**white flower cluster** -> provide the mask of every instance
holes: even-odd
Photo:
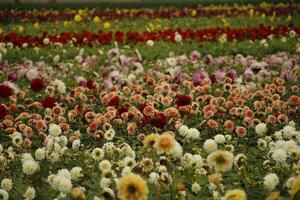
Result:
[[[108,130],[104,133],[104,137],[105,139],[110,141],[113,140],[114,136],[115,136],[115,132],[114,129],[110,129]]]
[[[1,189],[8,191],[10,191],[12,189],[13,183],[11,179],[5,178],[1,181]]]
[[[63,94],[66,93],[66,87],[64,82],[60,80],[56,79],[50,83],[57,89],[59,93]]]
[[[276,161],[278,163],[285,164],[286,159],[291,155],[296,154],[297,156],[300,152],[300,146],[298,145],[300,141],[300,137],[298,136],[300,132],[296,131],[296,129],[293,122],[291,122],[281,130],[274,133],[275,139],[278,141],[274,142],[273,141],[269,143],[269,149],[270,147],[269,154],[271,155],[272,159]]]
[[[72,149],[76,151],[78,151],[80,147],[81,145],[82,147],[80,139],[77,139],[73,141],[72,145]]]
[[[37,69],[38,68],[32,68],[28,70],[26,74],[26,78],[30,81],[34,79],[39,77],[39,73]]]
[[[12,134],[10,136],[12,140],[13,145],[18,147],[22,145],[23,141],[22,135],[21,133],[16,131],[17,132],[15,132]]]
[[[207,139],[204,143],[203,147],[206,152],[209,153],[210,153],[218,149],[218,145],[216,141],[212,139]]]
[[[271,191],[275,189],[275,188],[279,183],[279,179],[277,175],[278,174],[273,173],[269,173],[271,174],[267,174],[264,178],[264,182],[263,183],[266,189]]]
[[[203,160],[201,156],[196,154],[194,155],[193,155],[189,153],[185,153],[182,157],[181,160],[182,166],[186,167],[184,168],[189,168],[193,166],[196,170],[198,170],[202,168],[204,164]]]
[[[186,138],[187,139],[193,140],[195,139],[199,139],[200,134],[198,130],[195,128],[188,128],[187,126],[183,125],[179,128],[179,131],[180,135]]]
[[[267,133],[267,125],[264,123],[260,123],[258,124],[257,124],[255,128],[255,132],[260,136],[261,136]]]
[[[93,159],[97,161],[103,159],[104,155],[104,153],[103,149],[99,148],[95,148],[92,152],[92,154],[91,155]]]
[[[39,168],[39,164],[35,161],[31,155],[32,154],[26,153],[24,153],[22,157],[22,167],[23,173],[27,175],[31,175],[35,173]]]
[[[177,32],[176,31],[175,36],[174,38],[177,43],[181,43],[182,41],[182,36]]]
[[[35,193],[36,193],[34,188],[32,187],[28,187],[23,195],[23,196],[25,199],[26,200],[33,200],[35,197]]]
[[[73,187],[72,180],[77,180],[84,175],[81,174],[82,168],[78,167],[74,167],[73,169],[72,167],[71,173],[69,170],[65,169],[63,169],[59,170],[57,174],[52,174],[48,176],[47,181],[53,188],[54,189],[63,193],[69,193]]]
[[[300,141],[300,131],[296,131],[295,125],[294,122],[291,122],[280,131],[278,132],[281,132],[283,137],[283,138],[288,139],[293,139],[295,136],[296,138],[298,141],[299,143]]]
[[[66,136],[60,134],[62,133],[61,127],[55,124],[50,124],[49,127],[49,134],[45,140],[46,144],[45,154],[47,158],[49,158],[52,162],[56,162],[59,160],[60,156],[64,155],[68,148],[67,147],[68,140]],[[38,155],[39,159],[42,159],[43,157],[43,151],[42,149],[38,149]]]

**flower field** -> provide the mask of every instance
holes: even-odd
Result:
[[[122,9],[66,9],[0,10],[0,199],[27,200],[68,199],[119,200],[262,200],[300,200],[300,7],[299,3],[272,4],[262,3],[258,5],[214,5],[194,7],[174,7]]]

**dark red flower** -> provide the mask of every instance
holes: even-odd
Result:
[[[0,119],[5,117],[8,113],[8,111],[4,105],[0,105]]]
[[[88,80],[86,83],[86,87],[90,89],[94,89],[94,82],[96,81],[92,80]]]
[[[212,84],[216,82],[217,80],[216,75],[212,74],[214,75],[212,75],[209,77],[211,81]]]
[[[119,104],[120,100],[121,99],[117,96],[113,97],[112,100],[111,98],[107,104],[107,106],[115,106]]]
[[[232,78],[230,79],[233,81],[235,81],[237,77],[237,72],[234,70],[229,70],[231,71],[227,72],[226,77]]]
[[[148,105],[144,104],[140,104],[138,108],[142,113],[144,109],[144,108]]]
[[[53,108],[55,106],[56,100],[54,97],[47,97],[43,99],[42,102],[41,102],[44,108]]]
[[[192,99],[190,96],[186,95],[178,95],[176,101],[175,99],[175,104],[178,106],[185,106],[190,104]]]
[[[155,116],[150,119],[150,124],[155,127],[161,129],[163,129],[167,123],[167,118],[165,114],[161,112],[162,113],[157,113]]]
[[[80,81],[79,86],[83,87],[87,87],[87,83],[85,82],[81,82]]]
[[[18,79],[18,73],[16,72],[10,72],[9,74],[8,72],[7,78],[9,81],[14,82]]]
[[[124,113],[128,111],[128,109],[126,105],[123,105],[118,109],[117,113],[118,111],[118,115],[122,115],[120,114]]]
[[[34,79],[33,79],[30,84],[31,90],[35,92],[41,91],[43,89],[44,85],[44,81],[42,79],[38,78]]]
[[[8,86],[4,84],[0,84],[0,97],[7,98],[13,94],[13,89]]]

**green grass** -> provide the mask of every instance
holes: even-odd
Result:
[[[271,54],[282,51],[286,51],[290,53],[294,53],[300,44],[300,40],[299,36],[294,38],[288,38],[286,42],[283,42],[279,39],[267,40],[269,45],[268,47],[261,46],[259,41],[250,42],[246,40],[242,41],[222,43],[218,42],[205,42],[201,44],[196,42],[192,42],[186,41],[181,44],[177,43],[163,42],[156,42],[152,48],[143,43],[139,43],[132,46],[119,46],[125,52],[132,52],[132,49],[138,49],[143,59],[150,60],[155,60],[167,57],[171,51],[178,55],[187,54],[195,50],[197,50],[203,54],[212,54],[213,56],[236,55],[236,54],[251,55],[260,58],[268,54]],[[3,55],[3,60],[6,60],[10,63],[19,63],[25,58],[35,61],[53,62],[53,57],[60,54],[61,60],[68,61],[73,60],[80,50],[80,47],[76,46],[65,45],[61,47],[54,47],[50,46],[36,49],[34,48],[17,48],[9,49],[6,55]],[[89,48],[85,47],[84,55],[99,55],[99,50],[105,53],[101,56],[104,61],[106,58],[106,52],[110,49],[115,47],[112,45],[99,45]]]

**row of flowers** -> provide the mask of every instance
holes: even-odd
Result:
[[[297,14],[300,10],[299,4],[280,4],[276,5],[268,4],[262,4],[259,6],[246,6],[216,7],[196,7],[176,8],[144,9],[146,8],[138,9],[102,9],[80,10],[72,10],[68,9],[62,10],[15,10],[6,10],[0,11],[0,20],[2,23],[6,23],[22,21],[22,22],[33,21],[38,21],[40,22],[45,21],[72,20],[78,15],[82,17],[92,18],[96,17],[107,20],[113,19],[136,18],[144,17],[149,18],[164,18],[185,17],[190,16],[194,17],[205,16],[231,16],[248,15],[252,16],[256,14],[269,16],[276,15],[286,15]]]
[[[259,59],[244,55],[214,57],[194,51],[189,55],[176,56],[172,54],[164,59],[150,62],[141,59],[138,52],[122,53],[117,47],[107,52],[108,64],[100,64],[97,56],[83,57],[81,50],[71,63],[57,62],[54,67],[43,62],[34,63],[29,60],[16,64],[5,64],[1,68],[9,80],[0,84],[0,116],[2,120],[0,124],[0,176],[1,182],[0,197],[6,200],[22,196],[26,199],[110,199],[133,200],[158,199],[188,199],[201,197],[219,200],[250,199],[278,199],[282,197],[298,199],[300,194],[299,160],[300,156],[300,120],[299,55],[289,55],[285,53],[279,53]],[[66,75],[77,82],[74,86],[63,80]],[[98,74],[98,79],[87,79],[92,74]],[[77,65],[81,69],[79,74],[73,73]]]
[[[188,29],[184,30],[180,29],[169,29],[153,32],[145,32],[141,33],[132,31],[126,32],[119,31],[113,32],[109,31],[107,32],[101,30],[97,33],[86,32],[82,33],[68,32],[64,32],[57,35],[49,35],[45,31],[41,37],[33,37],[29,35],[22,36],[17,33],[9,33],[5,35],[0,35],[0,42],[20,47],[24,47],[45,46],[50,44],[54,44],[58,45],[70,43],[81,45],[85,45],[92,46],[96,44],[111,44],[117,41],[119,44],[128,43],[149,42],[149,46],[155,41],[161,41],[176,42],[189,41],[193,40],[198,42],[219,40],[241,40],[250,39],[248,40],[264,39],[268,37],[288,36],[289,35],[293,37],[300,33],[300,27],[294,26],[279,25],[275,27],[260,25],[260,26],[248,28],[218,28],[196,29],[197,30]]]

